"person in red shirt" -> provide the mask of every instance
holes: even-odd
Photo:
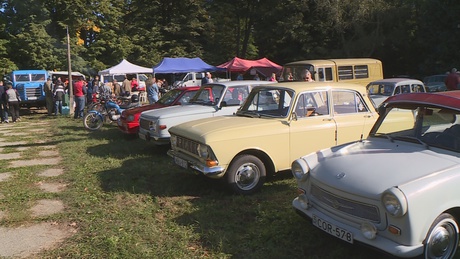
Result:
[[[84,83],[82,78],[81,78],[76,82],[74,83],[73,88],[73,92],[75,100],[75,106],[76,104],[74,115],[74,119],[81,118],[83,118],[83,116],[85,105],[86,87]]]
[[[139,85],[137,80],[136,77],[133,77],[131,80],[131,86],[132,92],[137,91],[138,91],[138,89]]]
[[[446,78],[445,80],[445,84],[447,88],[448,91],[453,90],[457,90],[460,83],[460,76],[457,72],[457,69],[453,67],[450,73]]]

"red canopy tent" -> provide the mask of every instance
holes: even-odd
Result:
[[[273,73],[279,74],[279,73],[283,67],[271,61],[266,58],[255,60],[247,60],[236,57],[231,60],[222,64],[217,66],[219,68],[224,68],[230,72],[238,72],[243,73],[251,69],[254,69],[265,77],[269,77]]]

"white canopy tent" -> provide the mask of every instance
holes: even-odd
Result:
[[[103,82],[112,82],[114,78],[119,82],[123,82],[125,75],[135,75],[139,84],[140,89],[145,89],[145,82],[147,78],[147,74],[153,74],[152,68],[148,68],[136,65],[131,63],[124,59],[120,63],[114,66],[104,70],[98,72],[98,75],[100,75],[100,80]]]
[[[148,73],[152,74],[153,72],[152,68],[148,68],[136,65],[131,63],[124,59],[120,62],[120,63],[114,66],[104,70],[98,72],[98,74],[103,76],[104,75],[125,74],[129,74]]]

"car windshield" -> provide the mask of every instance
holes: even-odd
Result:
[[[225,88],[225,86],[217,84],[207,84],[209,85],[202,86],[198,91],[194,97],[190,100],[190,103],[195,104],[199,104],[204,105],[213,106],[218,104],[221,97]]]
[[[432,107],[412,105],[406,105],[404,106],[391,108],[376,124],[370,135],[376,137],[385,137],[392,141],[397,140],[407,141],[421,144],[427,147],[436,147],[454,151],[460,153],[460,111],[448,109],[440,107]]]
[[[395,85],[394,84],[376,83],[372,83],[367,86],[367,89],[369,93],[369,95],[378,95],[389,96],[393,95]]]
[[[176,99],[182,92],[181,90],[177,89],[173,89],[164,94],[157,102],[158,103],[166,105],[169,105],[173,103]]]
[[[238,110],[236,114],[240,116],[261,117],[265,116],[268,117],[287,117],[291,106],[294,94],[293,90],[281,88],[256,88],[252,90],[248,98],[245,102],[240,110]]]

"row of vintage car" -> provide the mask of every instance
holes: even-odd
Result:
[[[361,242],[398,257],[453,258],[459,242],[460,200],[460,92],[426,93],[423,84],[416,82],[392,95],[383,82],[367,87],[345,83],[299,82],[231,81],[205,85],[200,88],[184,88],[171,90],[157,103],[123,111],[118,127],[125,133],[138,134],[140,138],[159,144],[171,144],[171,149],[167,152],[178,166],[196,171],[212,178],[224,178],[233,191],[240,194],[252,194],[260,189],[269,175],[290,169],[298,184],[298,196],[291,202],[298,213],[309,218],[316,227],[349,243]],[[389,98],[382,102],[372,101],[380,95]],[[390,79],[386,81],[403,81],[403,79]]]

